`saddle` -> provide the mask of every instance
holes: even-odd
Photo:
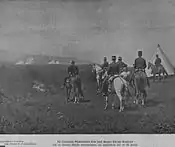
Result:
[[[112,83],[115,78],[119,77],[119,75],[113,75],[111,76],[110,76],[108,80],[110,84],[111,83]]]
[[[135,73],[140,72],[140,71],[145,73],[145,70],[140,68],[136,69],[135,68]]]
[[[108,88],[108,92],[109,94],[112,93],[112,83],[116,77],[117,78],[120,77],[120,79],[124,85],[124,89],[122,90],[126,89],[124,90],[128,90],[128,82],[123,78],[119,75],[116,75],[109,77],[108,83],[109,82]]]

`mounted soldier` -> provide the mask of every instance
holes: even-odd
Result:
[[[136,72],[140,70],[142,70],[144,74],[147,79],[147,83],[148,87],[150,87],[150,83],[145,71],[146,67],[147,67],[146,62],[146,61],[142,56],[142,51],[138,51],[138,58],[136,58],[134,64],[133,64],[135,69],[135,73]]]
[[[127,63],[126,65],[122,60],[122,57],[120,55],[118,58],[118,62],[117,63],[119,67],[119,73],[121,73],[124,69],[125,68],[127,67]]]
[[[79,91],[82,97],[84,98],[84,95],[82,89],[82,85],[81,87],[82,83],[79,75],[79,70],[78,66],[75,65],[75,61],[72,60],[70,63],[72,64],[68,67],[67,71],[68,73],[68,77],[65,78],[65,80],[66,82],[66,79],[72,77],[76,77],[77,81],[79,84]]]
[[[107,62],[107,57],[104,57],[104,61],[102,65],[102,69],[105,70],[107,70],[109,65],[108,60]]]
[[[158,54],[156,54],[156,59],[154,63],[157,69],[158,73],[160,72],[160,71],[163,66],[161,63],[162,61]],[[160,48],[160,45],[158,43],[157,47]]]
[[[107,69],[108,78],[107,76],[103,82],[103,88],[102,86],[103,95],[107,95],[109,89],[110,92],[111,88],[111,82],[110,80],[108,84],[108,80],[115,75],[119,75],[119,67],[116,61],[116,56],[112,56],[112,62],[109,66],[108,71]]]
[[[156,56],[155,65],[157,68],[161,66],[161,59],[157,53]]]
[[[104,57],[104,61],[101,67],[102,67],[101,79],[102,77],[105,73],[106,72],[107,72],[109,65],[108,60],[107,62],[107,57]]]

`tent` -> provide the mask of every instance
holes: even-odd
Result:
[[[174,67],[170,61],[167,56],[161,48],[160,45],[158,45],[157,50],[154,54],[150,61],[150,62],[154,64],[156,58],[156,54],[158,54],[162,61],[162,64],[169,75],[174,75],[175,71],[174,73]],[[153,76],[151,74],[151,70],[148,70],[147,68],[146,72],[149,78],[150,77]]]

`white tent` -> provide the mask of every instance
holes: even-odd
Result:
[[[156,58],[156,54],[158,54],[162,61],[162,63],[160,64],[162,64],[169,75],[174,75],[174,67],[170,61],[167,56],[164,52],[160,47],[158,47],[156,52],[154,54],[150,61],[150,62],[154,64]],[[153,76],[151,74],[151,70],[148,70],[147,68],[146,72],[149,78],[150,77]]]

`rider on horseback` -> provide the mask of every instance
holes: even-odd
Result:
[[[109,89],[108,88],[108,82],[109,78],[117,74],[119,74],[119,66],[116,61],[116,56],[112,56],[112,62],[109,66],[108,70],[107,71],[107,75],[108,73],[109,77],[106,77],[103,82],[103,85],[102,90],[104,95],[107,95],[108,91],[108,89],[110,92],[111,88],[111,83],[109,80]]]
[[[135,59],[134,68],[135,68],[135,72],[139,71],[140,70],[141,70],[145,73],[145,77],[147,77],[145,70],[147,66],[146,64],[146,60],[143,58],[142,57],[142,51],[138,51],[138,58]],[[148,87],[150,87],[150,83],[148,77],[147,79],[147,83]]]
[[[157,69],[161,66],[161,59],[160,59],[158,54],[156,54],[155,67],[156,65]]]
[[[102,69],[104,70],[108,70],[107,69],[109,65],[108,60],[107,62],[107,57],[104,57],[104,61],[102,65]]]
[[[109,64],[107,60],[107,57],[104,57],[104,61],[101,67],[102,67],[102,71],[101,76],[102,77],[103,73],[104,75],[107,70],[108,70]]]
[[[127,68],[127,64],[126,64],[122,61],[122,57],[120,55],[118,58],[118,62],[117,63],[119,67],[119,71],[120,69],[119,73],[121,73],[126,66]]]
[[[71,63],[70,67],[69,65],[67,72],[68,70],[68,74],[69,76],[65,78],[64,83],[67,79],[68,78],[69,78],[73,76],[77,76],[77,79],[80,85],[80,89],[79,90],[82,97],[84,97],[83,91],[81,87],[81,83],[82,85],[81,80],[79,76],[79,70],[78,66],[75,65],[75,61],[72,60]]]

